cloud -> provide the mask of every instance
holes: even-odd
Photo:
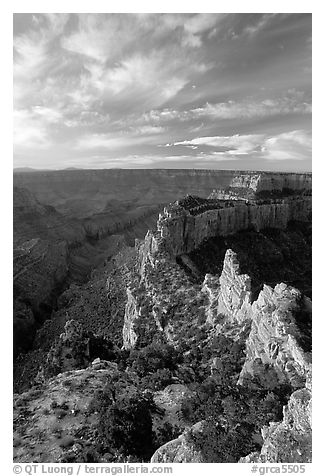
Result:
[[[202,44],[202,39],[201,35],[211,29],[217,30],[216,26],[222,21],[226,14],[212,13],[200,13],[198,14],[164,14],[160,17],[163,24],[166,29],[172,31],[177,29],[182,31],[181,42],[183,46],[187,46],[191,48],[199,48]]]
[[[77,14],[78,25],[78,30],[62,37],[61,42],[62,49],[88,57],[103,63],[113,54],[118,54],[121,50],[121,36],[118,32],[118,19],[114,14],[109,18],[100,15],[88,14]]]
[[[69,14],[49,14],[33,15],[31,20],[37,29],[27,31],[24,35],[15,35],[13,43],[14,51],[14,62],[13,66],[14,80],[14,98],[16,103],[25,98],[30,96],[39,90],[40,86],[40,78],[45,75],[55,59],[50,53],[52,44],[59,35],[61,35],[69,18]]]
[[[312,146],[312,141],[311,134],[302,130],[296,130],[280,134],[274,137],[270,137],[266,139],[263,145],[262,150],[263,157],[268,160],[305,160],[311,158]]]
[[[76,111],[72,106],[65,115],[66,116],[63,122],[64,125],[70,128],[82,128],[86,127],[91,128],[107,125],[110,121],[110,117],[108,113],[103,114],[95,110],[79,110],[79,107]]]
[[[248,36],[253,37],[262,31],[270,22],[270,21],[277,15],[273,13],[272,14],[266,13],[268,14],[263,14],[262,16],[256,23],[249,25],[246,26],[243,31],[243,34],[250,35]]]
[[[38,118],[48,123],[57,123],[61,121],[63,116],[61,111],[52,108],[41,106],[36,106],[32,108],[32,112],[31,115],[36,119]]]
[[[111,101],[113,95],[114,108],[121,101],[129,102],[131,110],[133,106],[149,109],[159,107],[176,96],[191,81],[199,75],[203,75],[213,67],[213,61],[205,64],[200,56],[185,52],[190,43],[201,43],[200,35],[216,25],[220,18],[218,14],[132,14],[101,14],[77,14],[78,26],[76,30],[65,34],[61,37],[60,42],[63,52],[77,54],[84,67],[83,84],[76,89],[88,102],[91,96],[101,97],[106,102]]]
[[[302,100],[300,95],[296,93],[293,95],[281,98],[267,99],[263,99],[259,101],[247,100],[238,102],[230,100],[227,102],[212,104],[208,103],[203,107],[193,109],[186,115],[190,117],[200,117],[205,116],[213,118],[227,119],[244,118],[264,117],[276,115],[284,115],[296,113],[299,114],[310,114],[312,109],[311,104]]]
[[[129,116],[130,122],[145,123],[149,122],[156,124],[175,121],[175,120],[183,122],[206,118],[212,120],[218,119],[222,120],[245,119],[250,119],[277,116],[284,116],[292,114],[303,115],[312,113],[312,106],[310,102],[303,92],[292,89],[287,91],[283,97],[277,98],[266,98],[259,100],[255,100],[251,98],[240,101],[230,100],[226,102],[214,103],[206,103],[204,106],[181,111],[176,109],[165,108],[161,109],[153,109],[138,116]],[[191,130],[195,131],[198,127],[203,128],[202,123]]]
[[[140,123],[145,122],[155,123],[171,121],[175,119],[183,120],[182,119],[183,114],[180,111],[172,109],[165,108],[158,110],[151,110],[140,115],[141,116],[129,118],[133,121],[135,120]]]
[[[33,33],[28,36],[24,35],[14,39],[14,74],[16,78],[23,79],[24,74],[28,74],[34,77],[40,74],[40,68],[46,60],[47,46],[47,41],[41,33]]]
[[[16,151],[22,148],[27,149],[43,149],[48,148],[51,144],[46,127],[44,125],[36,113],[30,112],[26,110],[21,110],[17,111],[14,111],[14,131],[13,138],[14,150]]]
[[[268,137],[266,134],[258,134],[225,136],[203,137],[199,137],[194,139],[176,142],[172,145],[176,146],[180,145],[188,147],[198,147],[207,146],[218,149],[214,154],[222,157],[233,156],[243,156],[248,155],[261,157],[261,159],[277,161],[286,160],[305,160],[311,158],[312,144],[311,134],[303,130],[295,130]]]
[[[103,149],[114,150],[126,148],[137,145],[150,144],[155,144],[157,140],[156,137],[157,131],[145,134],[141,134],[140,130],[129,133],[131,132],[112,134],[89,134],[82,137],[78,140],[74,148],[80,150]]]
[[[189,81],[182,76],[169,78],[172,69],[167,66],[163,57],[157,52],[147,56],[137,55],[121,61],[120,65],[112,69],[107,70],[103,76],[103,81],[107,89],[117,94],[134,87],[140,90],[156,90],[158,86],[161,90],[160,94],[165,100],[175,95]]]
[[[165,128],[160,126],[157,126],[146,125],[139,127],[135,128],[135,131],[137,134],[144,135],[160,134],[165,131]]]
[[[136,44],[145,41],[149,38],[154,49],[163,42],[167,45],[171,43],[179,43],[185,47],[195,48],[202,45],[201,34],[215,27],[222,19],[224,15],[214,13],[186,14],[88,14],[81,13],[76,16],[78,24],[77,30],[64,35],[61,39],[61,46],[66,50],[92,59],[101,63],[111,62],[127,53],[133,52]]]
[[[115,157],[135,157],[138,165],[142,156],[147,162],[183,166],[187,161],[196,166],[200,160],[209,165],[209,161],[236,160],[244,164],[264,159],[267,164],[285,157],[306,157],[306,164],[312,151],[308,141],[311,115],[310,54],[311,23],[309,15],[219,14],[204,13],[192,14],[14,14],[14,67],[15,151],[39,161],[53,162],[105,155],[111,160]]]
[[[209,146],[215,148],[219,148],[221,153],[224,154],[225,153],[233,155],[245,155],[254,152],[261,144],[263,140],[264,136],[260,134],[242,135],[237,134],[232,136],[224,136],[202,137],[197,138],[174,143],[175,146],[179,145],[190,146]]]
[[[85,67],[89,74],[84,77],[83,94],[97,95],[106,103],[117,105],[123,102],[128,105],[128,113],[132,112],[133,108],[140,110],[161,107],[164,103],[173,98],[195,77],[202,75],[212,66],[199,62],[195,62],[188,58],[181,57],[179,52],[172,56],[168,50],[161,49],[152,51],[146,55],[139,53],[121,59],[114,67],[107,67],[103,64],[85,63]]]

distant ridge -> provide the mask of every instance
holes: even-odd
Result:
[[[14,168],[13,171],[14,173],[27,172],[35,172],[38,170],[30,167],[17,167],[19,168]]]
[[[280,174],[285,175],[289,174],[306,175],[312,175],[312,171],[291,171],[289,170],[283,171],[240,169],[218,169],[208,168],[209,169],[200,168],[131,168],[112,167],[106,168],[94,168],[72,167],[52,169],[53,168],[47,168],[17,167],[13,169],[13,173],[32,172],[50,172],[75,171],[96,172],[117,170],[126,172],[129,171],[141,173],[146,172],[151,172],[151,173],[164,171],[172,173],[173,172],[196,172],[227,173],[232,172],[238,174],[252,174],[250,175],[259,174]]]
[[[23,173],[42,172],[49,172],[54,171],[52,172],[62,171],[84,170],[84,169],[77,167],[70,167],[62,169],[48,169],[44,168],[42,169],[38,169],[30,167],[18,167],[13,169],[13,173]]]
[[[83,170],[82,168],[78,167],[68,167],[60,170],[64,170],[67,171],[70,170]]]

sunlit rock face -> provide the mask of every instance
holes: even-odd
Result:
[[[186,437],[186,433],[179,436],[179,437],[167,443],[159,448],[154,454],[151,459],[150,463],[204,463],[205,461],[204,454],[196,448],[194,444],[190,443]],[[195,435],[201,434],[203,430],[203,426],[202,422],[198,422],[191,428],[191,432]]]
[[[141,318],[141,309],[137,301],[137,299],[132,292],[130,288],[127,288],[127,300],[125,308],[124,324],[123,329],[123,348],[128,349],[133,348],[136,344],[138,336],[135,329],[137,321]]]
[[[157,226],[157,233],[161,241],[160,247],[165,249],[170,255],[175,256],[190,252],[199,247],[206,239],[216,236],[227,236],[243,230],[251,229],[259,231],[267,227],[285,229],[290,220],[309,221],[311,212],[311,197],[295,197],[259,203],[246,203],[239,201],[226,202],[223,207],[217,200],[207,200],[205,204],[199,205],[198,210],[192,209],[187,209],[177,203],[164,209],[164,213],[160,214]]]
[[[226,334],[230,330],[233,336],[234,329],[238,327],[238,336],[243,329],[251,329],[246,337],[246,359],[239,380],[239,385],[253,379],[267,388],[283,383],[288,383],[294,388],[299,388],[303,386],[310,368],[311,357],[309,353],[304,351],[299,344],[301,333],[296,324],[294,314],[302,311],[310,313],[310,300],[301,295],[300,291],[283,283],[277,285],[274,289],[265,285],[255,302],[252,302],[250,282],[250,276],[241,274],[238,260],[236,254],[231,250],[227,250],[224,261],[223,270],[219,279],[208,274],[203,284],[203,290],[208,294],[209,302],[206,308],[207,322],[213,326],[216,332]]]
[[[312,187],[312,181],[311,174],[298,174],[264,173],[254,173],[250,174],[242,173],[244,174],[237,175],[230,181],[230,188],[236,188],[249,189],[256,193],[263,192],[272,192],[293,191],[297,192],[302,191],[310,191]]]
[[[308,352],[304,352],[299,344],[300,332],[295,322],[294,313],[306,308],[306,304],[300,292],[296,289],[281,283],[273,289],[265,285],[257,300],[251,307],[251,329],[246,344],[246,359],[239,380],[241,384],[252,378],[256,379],[263,385],[271,388],[279,383],[288,383],[294,388],[301,388],[305,383],[311,364],[311,357]]]
[[[240,265],[236,253],[229,249],[225,255],[223,269],[219,282],[220,282],[220,292],[218,302],[217,313],[228,317],[234,320],[238,323],[241,323],[249,318],[251,298],[251,281],[249,276],[244,274],[240,274]]]

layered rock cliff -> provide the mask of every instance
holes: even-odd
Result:
[[[245,199],[250,199],[264,197],[279,197],[287,195],[311,195],[312,181],[311,174],[269,173],[242,173],[233,177],[229,185],[226,189],[216,189],[210,194],[209,198],[232,200],[240,198]]]
[[[303,198],[296,197],[279,200],[271,200],[266,202],[248,203],[230,201],[223,204],[216,200],[207,200],[199,206],[189,209],[179,203],[166,207],[160,216],[157,225],[157,231],[153,238],[161,249],[164,249],[173,256],[189,253],[197,248],[208,238],[218,236],[227,236],[243,230],[252,229],[258,231],[268,228],[274,228],[285,229],[291,220],[310,221],[311,209],[311,200],[308,196]]]
[[[279,173],[260,173],[256,174],[243,174],[237,175],[230,181],[230,188],[251,189],[256,193],[265,192],[284,192],[292,191],[297,192],[304,191],[306,192],[311,191],[312,185],[312,181],[311,174]]]
[[[134,237],[143,237],[148,228],[155,224],[158,214],[158,206],[134,207],[127,213],[120,215],[118,206],[94,217],[83,221],[72,216],[68,216],[58,212],[53,206],[42,203],[27,189],[14,186],[14,251],[13,255],[14,279],[14,356],[31,348],[36,330],[57,308],[57,298],[68,285],[73,282],[82,283],[89,278],[91,270],[103,262],[106,262],[122,248],[129,244],[134,245]]]

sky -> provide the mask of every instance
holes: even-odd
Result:
[[[234,14],[206,13],[190,14],[83,14],[15,13],[14,18],[14,66],[14,167],[31,167],[40,169],[89,168],[178,168],[301,171],[311,171],[311,79],[312,35],[311,14]]]

